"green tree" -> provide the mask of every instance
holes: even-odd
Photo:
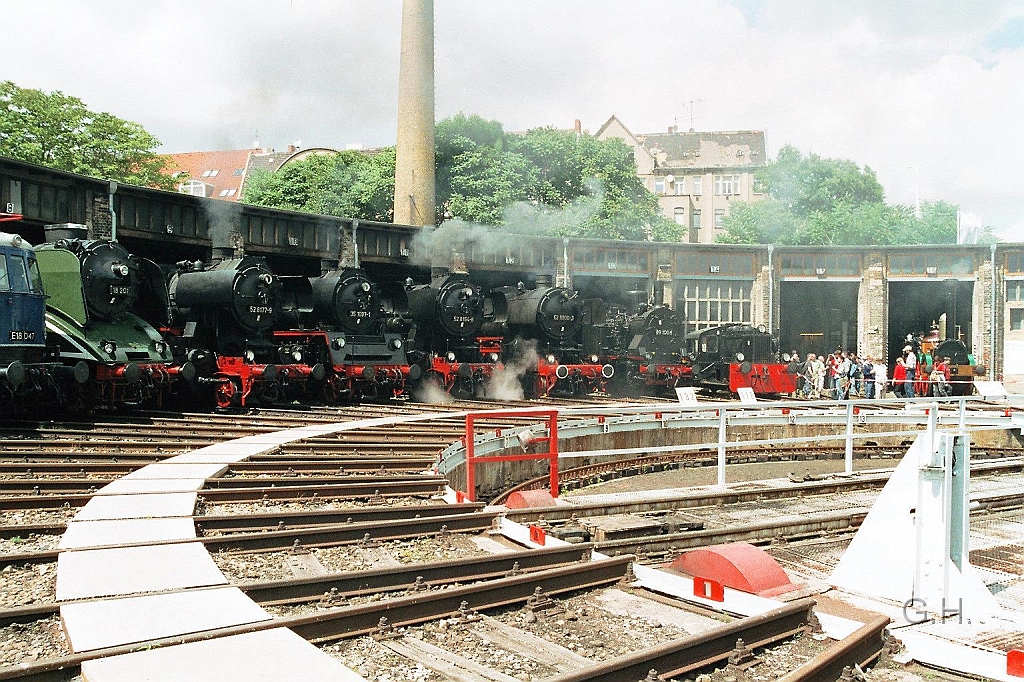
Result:
[[[178,182],[165,173],[165,161],[154,153],[160,142],[139,124],[119,118],[108,113],[90,111],[80,99],[55,91],[49,94],[39,90],[21,88],[10,81],[0,82],[0,147],[5,155],[19,160],[71,172],[137,185],[173,189]]]
[[[941,243],[955,243],[957,206],[943,202],[925,203],[920,219],[909,206],[885,204],[883,190],[872,170],[847,160],[824,159],[813,154],[806,157],[789,145],[781,149],[777,158],[756,174],[757,188],[768,196],[759,202],[734,204],[723,222],[724,232],[715,239],[721,243],[766,243],[812,245],[884,245]]]
[[[604,141],[550,128],[535,129],[523,134],[507,134],[498,122],[461,114],[439,122],[435,129],[436,224],[454,220],[520,232],[613,238],[679,241],[682,227],[660,216],[657,201],[636,175],[632,150],[619,140]],[[394,148],[388,148],[373,156],[347,154],[339,157],[315,157],[294,163],[274,173],[254,173],[247,182],[243,201],[248,203],[343,216],[391,221],[394,189]]]

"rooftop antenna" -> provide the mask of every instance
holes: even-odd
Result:
[[[689,129],[691,132],[694,131],[694,106],[696,103],[700,103],[704,101],[703,99],[692,99],[683,103],[688,108],[689,112],[689,116],[690,122]]]

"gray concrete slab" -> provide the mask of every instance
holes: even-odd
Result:
[[[169,682],[306,682],[312,680],[338,682],[366,682],[363,678],[289,630],[280,628],[259,632],[87,661],[82,664],[82,677],[87,682],[124,682],[128,681]]]
[[[197,495],[193,491],[183,493],[116,495],[96,496],[78,511],[73,520],[84,521],[192,516],[194,511]]]
[[[57,601],[161,591],[176,589],[223,585],[227,582],[202,544],[197,542],[167,545],[71,551],[65,551],[59,554],[56,593]]]
[[[61,606],[61,617],[73,652],[79,652],[198,632],[272,619],[270,615],[234,586],[155,595],[150,595],[65,604]]]
[[[97,491],[96,496],[131,494],[190,492],[198,491],[206,485],[206,478],[168,479],[148,479],[140,478],[134,479],[120,478],[110,483]]]
[[[94,521],[73,520],[61,538],[58,549],[67,550],[168,541],[190,541],[196,539],[195,526],[192,517],[171,517],[167,518],[98,520]]]
[[[169,464],[158,462],[139,469],[123,477],[129,479],[192,479],[201,478],[205,479],[217,476],[227,469],[227,465],[222,463],[206,464]]]

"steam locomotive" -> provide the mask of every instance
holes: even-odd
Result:
[[[741,388],[751,388],[755,394],[772,395],[795,393],[799,366],[791,360],[788,354],[782,354],[780,363],[777,340],[762,326],[755,327],[743,324],[728,324],[691,332],[686,338],[688,355],[692,364],[692,384],[709,389],[736,392]]]
[[[527,289],[523,283],[494,289],[491,293],[496,319],[503,321],[508,341],[503,348],[505,362],[519,365],[524,368],[523,381],[525,391],[537,398],[556,392],[578,395],[606,389],[606,382],[615,374],[614,366],[601,362],[599,353],[585,353],[582,330],[595,322],[604,305],[598,300],[583,301],[576,291],[553,286],[550,276],[540,276],[534,289]]]
[[[442,268],[433,268],[431,282],[419,286],[408,281],[406,287],[406,315],[410,327],[408,339],[410,359],[422,369],[422,382],[431,389],[466,398],[483,395],[486,381],[501,367],[502,339],[493,322],[493,316],[484,314],[489,304],[480,288],[474,285],[467,274]]]
[[[305,340],[280,340],[273,332],[283,320],[286,327],[297,326],[303,302],[311,299],[309,280],[301,277],[283,278],[273,273],[262,258],[251,256],[235,258],[226,250],[215,249],[213,263],[181,261],[169,278],[167,287],[172,324],[164,330],[178,362],[194,362],[199,374],[199,385],[211,388],[217,407],[246,406],[255,401],[268,403],[304,395],[308,379],[320,383],[326,376],[325,366],[309,361],[313,354]]]
[[[327,402],[356,401],[366,398],[385,399],[400,397],[407,391],[408,384],[421,376],[421,368],[409,362],[406,352],[406,334],[409,326],[394,310],[394,299],[390,303],[391,312],[386,311],[381,290],[360,268],[332,268],[325,264],[321,277],[310,279],[313,305],[301,313],[302,329],[279,330],[274,332],[274,338],[280,343],[312,351],[309,361],[326,366],[326,378],[323,384],[323,395]]]
[[[55,225],[46,227],[47,242],[36,249],[39,272],[49,291],[46,307],[47,339],[58,348],[61,365],[72,367],[72,379],[85,386],[78,393],[83,407],[153,404],[160,405],[170,394],[178,380],[191,381],[196,374],[192,363],[176,363],[160,332],[132,311],[148,279],[160,273],[155,264],[131,255],[121,244],[111,241],[85,239],[85,227],[74,225]],[[73,394],[66,389],[63,396],[68,400]]]
[[[609,310],[603,323],[588,328],[588,347],[598,347],[605,361],[615,367],[613,391],[622,395],[636,392],[657,393],[692,383],[692,364],[689,357],[684,353],[685,339],[684,321],[670,306],[639,304],[631,313],[628,309],[617,307]]]

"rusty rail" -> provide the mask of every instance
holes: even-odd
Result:
[[[668,679],[727,660],[740,638],[750,648],[764,646],[790,637],[804,630],[810,619],[816,601],[810,598],[798,600],[764,613],[740,619],[699,634],[682,638],[653,647],[614,658],[596,665],[550,678],[548,682],[620,682],[625,680],[643,682],[653,670],[660,679]]]
[[[852,668],[855,664],[863,667],[875,660],[881,653],[886,643],[885,630],[891,620],[885,616],[877,616],[850,635],[827,649],[781,679],[780,682],[833,682],[839,679],[845,668]]]

